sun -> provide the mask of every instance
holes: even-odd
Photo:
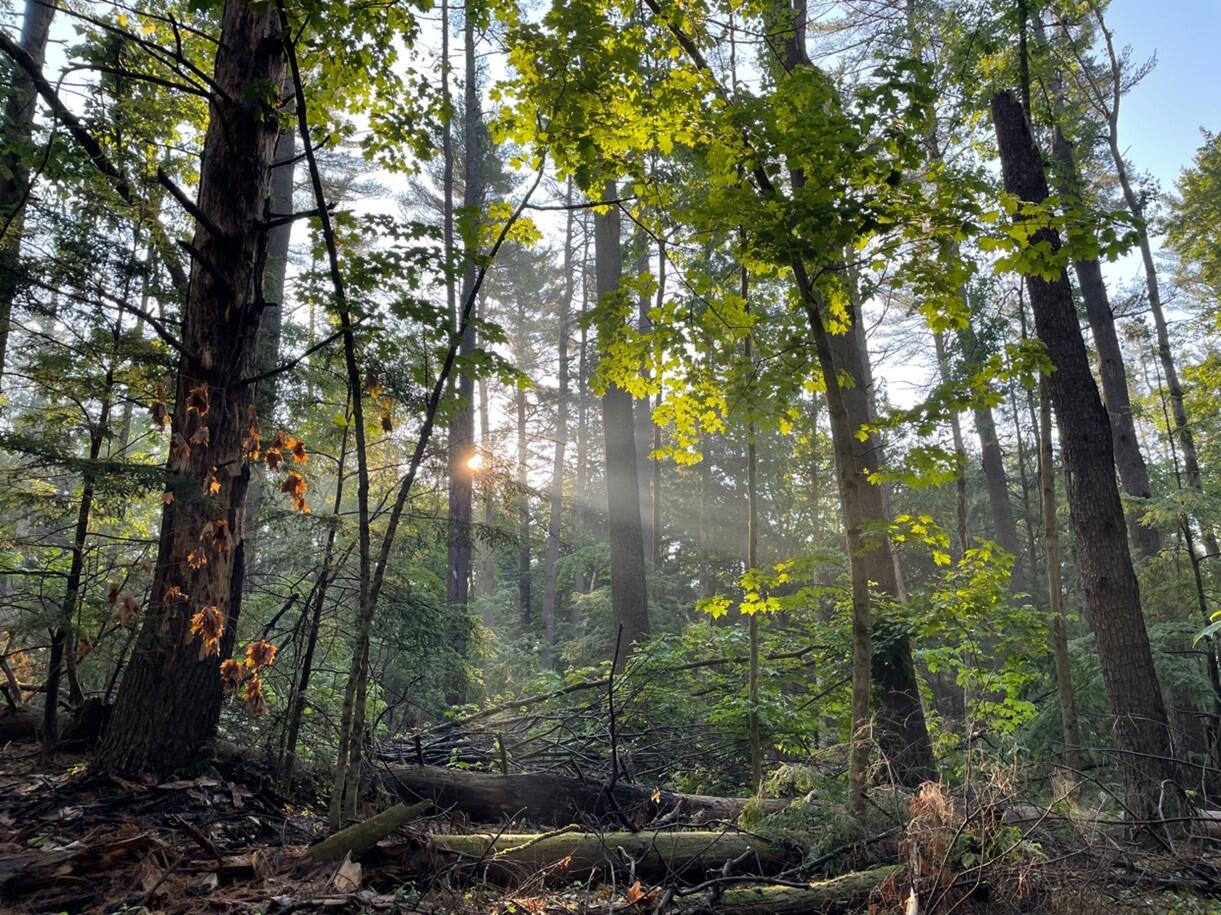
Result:
[[[483,468],[484,464],[483,456],[480,452],[476,452],[467,460],[466,465],[469,470],[477,472]]]

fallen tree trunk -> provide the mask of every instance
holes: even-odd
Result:
[[[613,822],[639,828],[664,818],[669,822],[736,821],[749,799],[684,794],[620,782],[608,789],[607,784],[548,774],[497,775],[423,766],[391,766],[383,777],[383,785],[405,801],[430,800],[441,810],[452,809],[462,812],[475,822],[495,822],[518,816],[532,822],[559,825],[575,822]],[[788,801],[764,800],[766,812],[782,810]]]
[[[695,879],[733,863],[741,871],[762,874],[776,874],[793,860],[788,849],[753,836],[736,832],[691,831],[586,833],[573,829],[541,834],[512,834],[432,835],[429,840],[430,851],[442,859],[448,857],[473,865],[497,880],[514,881],[542,877],[568,882],[610,869],[626,870],[634,862],[634,875],[645,880]]]
[[[872,893],[884,882],[902,871],[902,866],[891,865],[846,874],[801,888],[785,886],[767,885],[729,889],[714,903],[710,904],[706,898],[684,902],[674,910],[680,912],[714,911],[720,915],[830,915],[859,911],[867,904]]]
[[[376,815],[339,831],[309,848],[299,861],[304,865],[342,859],[349,854],[354,861],[383,839],[427,812],[433,806],[429,800],[410,805],[399,803]]]
[[[23,704],[15,708],[0,712],[0,743],[22,740],[32,740],[36,738],[41,729],[42,721],[42,708]]]

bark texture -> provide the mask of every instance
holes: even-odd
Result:
[[[1167,719],[1140,603],[1140,595],[1127,540],[1124,515],[1115,476],[1110,424],[1091,371],[1067,278],[1063,271],[1051,282],[1033,274],[1025,278],[1038,333],[1055,368],[1048,378],[1048,390],[1057,418],[1067,479],[1067,494],[1087,609],[1094,627],[1103,680],[1107,692],[1130,806],[1139,816],[1154,813],[1162,782],[1175,776]],[[1006,190],[1026,202],[1041,203],[1049,196],[1043,166],[1023,107],[1010,92],[993,95],[991,110],[999,146]],[[1061,247],[1057,232],[1044,227],[1032,235],[1031,243],[1047,245],[1053,253]]]
[[[258,225],[265,215],[277,128],[276,111],[249,101],[259,86],[283,84],[285,55],[275,8],[242,0],[226,0],[213,78],[225,96],[215,95],[201,163],[197,208],[204,217],[197,225],[192,246],[195,250],[182,324],[182,352],[171,426],[172,442],[166,482],[175,499],[164,507],[152,596],[134,652],[117,695],[113,719],[99,755],[98,765],[106,771],[167,773],[193,761],[201,746],[213,736],[223,699],[218,664],[231,652],[240,606],[244,545],[244,503],[249,474],[243,447],[254,403],[254,386],[239,381],[254,374],[262,300],[259,284],[266,237]],[[193,614],[218,610],[224,627],[215,654],[190,632]],[[210,491],[214,474],[220,490]]]
[[[627,391],[613,384],[608,384],[602,398],[606,467],[613,623],[617,638],[621,628],[622,647],[619,653],[620,663],[625,660],[633,643],[644,640],[650,633],[632,396]],[[618,329],[622,308],[620,285],[623,265],[619,210],[613,207],[595,217],[595,251],[598,304],[601,313],[599,323],[599,344],[603,352]],[[606,199],[614,199],[616,192],[613,182],[608,182],[604,191]]]

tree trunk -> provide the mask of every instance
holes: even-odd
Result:
[[[652,500],[650,490],[651,470],[649,454],[652,448],[653,430],[650,401],[647,395],[634,400],[634,424],[637,461],[638,503],[640,507],[642,534],[646,555],[652,556],[653,533],[652,528]],[[637,304],[637,329],[643,335],[652,333],[652,323],[649,313],[651,301],[647,295],[640,295]],[[642,232],[637,232],[636,243],[641,247],[635,270],[642,277],[650,272],[650,255],[648,241]]]
[[[448,640],[460,659],[466,658],[469,624],[467,617],[472,560],[473,470],[468,464],[474,453],[474,367],[470,364],[475,348],[475,324],[469,322],[461,338],[457,376],[455,410],[449,428],[449,489],[447,543],[447,572]],[[475,54],[474,16],[468,5],[464,19],[465,75],[463,132],[464,206],[473,221],[483,201],[480,137],[481,115]],[[472,227],[467,239],[461,297],[463,303],[469,299],[477,278],[477,240]],[[466,697],[465,674],[456,673],[447,687],[447,701],[459,705]],[[448,186],[447,229],[452,250],[452,182]],[[454,329],[458,329],[456,309],[454,313]]]
[[[95,491],[94,485],[98,459],[103,445],[108,437],[114,378],[114,368],[107,368],[97,424],[91,424],[88,463],[83,475],[83,485],[72,545],[71,556],[61,614],[52,642],[53,646],[46,684],[42,737],[44,756],[49,756],[58,742],[58,706],[60,671],[60,660],[66,655],[71,659],[75,650],[76,627],[75,618],[80,597],[86,543]]]
[[[216,94],[201,161],[198,207],[208,224],[197,224],[193,245],[195,252],[182,323],[183,352],[179,366],[167,484],[175,500],[164,507],[150,607],[117,697],[113,718],[97,762],[104,771],[168,773],[192,761],[201,745],[213,737],[223,699],[218,664],[231,653],[240,607],[244,544],[244,502],[249,473],[243,445],[254,403],[254,389],[239,380],[253,375],[257,357],[257,335],[262,304],[259,269],[262,229],[277,131],[277,112],[249,101],[261,85],[281,86],[286,61],[275,9],[243,0],[226,0],[215,66]],[[219,615],[224,624],[215,652],[190,632],[193,614]],[[215,472],[220,491],[203,491]]]
[[[899,784],[913,786],[936,777],[936,768],[907,635],[888,626],[883,637],[873,633],[872,587],[891,600],[902,601],[903,589],[898,566],[888,536],[868,532],[869,527],[890,525],[886,489],[868,482],[868,477],[882,467],[882,444],[876,432],[859,441],[858,432],[871,424],[871,367],[856,296],[848,296],[850,329],[846,334],[830,335],[822,317],[824,308],[804,261],[794,255],[792,268],[802,304],[810,323],[826,391],[852,583],[853,619],[853,715],[849,781],[854,805],[863,805],[870,719],[865,688],[864,659],[869,658],[878,722],[877,741]],[[811,65],[804,43],[808,12],[804,0],[796,0],[785,56],[789,69]],[[805,185],[805,175],[798,170],[790,170],[794,186]],[[770,179],[756,171],[761,187],[770,186]],[[852,378],[852,384],[841,385],[840,377]]]
[[[6,358],[14,300],[21,282],[20,252],[23,236],[23,217],[29,191],[29,171],[26,161],[29,155],[37,97],[33,80],[23,68],[12,67],[13,76],[4,112],[3,143],[5,151],[0,158],[0,382],[7,365]],[[40,69],[43,64],[49,33],[56,6],[44,0],[26,0],[20,46]]]
[[[1081,754],[1082,742],[1071,675],[1071,667],[1067,641],[1067,626],[1063,597],[1060,540],[1056,507],[1056,492],[1052,437],[1052,420],[1050,396],[1046,378],[1041,378],[1040,383],[1039,469],[1049,602],[1048,606],[1051,619],[1052,643],[1065,749],[1065,762],[1071,770],[1081,770]]]
[[[381,779],[384,788],[409,804],[421,800],[431,801],[438,809],[459,811],[477,823],[494,823],[517,817],[534,824],[607,823],[625,820],[643,826],[663,818],[685,822],[736,821],[751,799],[675,793],[647,785],[635,785],[619,780],[611,788],[604,782],[584,780],[547,773],[499,775],[458,769],[401,765],[389,767]],[[789,801],[765,800],[763,810],[770,813],[783,809]]]
[[[619,654],[620,664],[624,663],[633,643],[645,640],[650,632],[648,611],[632,397],[625,389],[609,383],[602,398],[606,464],[613,628],[622,632],[623,649]],[[595,216],[595,251],[599,322],[599,347],[604,355],[621,323],[622,307],[618,300],[622,266],[619,210],[612,205],[606,212]],[[615,199],[616,189],[614,182],[607,182],[604,189],[604,199]]]
[[[568,209],[566,220],[563,270],[564,282],[559,305],[557,407],[554,454],[550,492],[548,530],[544,561],[544,590],[541,610],[543,634],[542,665],[544,669],[553,669],[556,665],[555,651],[558,603],[557,578],[562,529],[563,490],[568,429],[568,395],[569,379],[568,354],[569,320],[573,290],[573,209]],[[572,183],[569,179],[565,197],[566,203],[570,208],[573,202]]]
[[[955,480],[956,502],[956,526],[959,557],[965,552],[969,545],[969,516],[966,479],[966,456],[959,413],[955,409],[950,416],[950,424],[955,457],[959,466],[959,470]],[[948,353],[943,333],[934,330],[933,334],[939,372],[942,383],[948,385],[952,380]]]
[[[1110,421],[1117,468],[1124,491],[1131,498],[1145,502],[1152,496],[1147,467],[1140,449],[1132,413],[1126,370],[1106,287],[1098,259],[1074,259],[1074,267],[1094,342],[1103,397]],[[1065,134],[1065,97],[1059,72],[1054,72],[1051,83],[1051,101],[1053,126],[1052,153],[1059,167],[1056,176],[1057,190],[1068,207],[1080,205],[1082,181],[1075,159],[1072,143]],[[1156,556],[1160,549],[1160,537],[1157,528],[1139,523],[1142,511],[1138,504],[1127,512],[1130,543],[1145,558]],[[1046,45],[1047,40],[1041,16],[1035,16],[1033,25],[1040,42]]]
[[[269,230],[262,286],[266,304],[259,332],[257,374],[273,370],[279,363],[287,269],[292,223],[286,222]],[[294,212],[296,132],[290,125],[281,129],[275,150],[270,189],[269,209],[272,214],[283,216]],[[251,555],[257,559],[257,538],[267,472],[261,467],[254,467],[252,471],[246,507]],[[266,430],[274,429],[279,377],[271,376],[257,382],[255,398],[260,427]]]
[[[1066,275],[1062,272],[1052,282],[1031,274],[1026,279],[1037,331],[1055,368],[1048,379],[1049,392],[1057,417],[1068,484],[1067,491],[1087,609],[1094,627],[1103,679],[1110,703],[1130,807],[1138,817],[1154,814],[1163,779],[1175,779],[1167,719],[1141,609],[1139,587],[1131,562],[1123,512],[1116,482],[1110,425],[1092,374]],[[1042,163],[1022,106],[1009,92],[994,94],[991,104],[1006,190],[1024,201],[1040,204],[1049,196]],[[1057,232],[1044,227],[1032,235],[1031,243],[1060,249]]]
[[[515,390],[515,401],[517,425],[517,502],[518,525],[517,535],[518,579],[518,604],[519,618],[523,628],[530,627],[532,618],[531,545],[530,510],[528,467],[528,432],[526,424],[526,396],[524,387],[518,385]]]
[[[336,486],[332,514],[326,536],[322,562],[315,584],[314,599],[299,665],[299,677],[293,686],[288,704],[288,719],[285,726],[285,738],[281,764],[284,785],[291,787],[300,728],[308,700],[308,690],[312,676],[313,661],[329,587],[337,571],[333,568],[335,540],[340,523],[349,433],[346,424],[342,434],[336,472]]]
[[[1003,549],[1014,557],[1014,586],[1020,588],[1025,585],[1019,574],[1023,555],[1009,493],[1009,482],[997,433],[995,419],[991,407],[977,404],[973,408],[973,418],[980,444],[982,467],[996,542]],[[976,365],[984,360],[973,326],[968,324],[959,331],[960,342],[968,365]]]
[[[756,872],[776,874],[798,857],[781,843],[772,843],[745,833],[721,831],[694,831],[586,833],[570,830],[547,834],[508,834],[432,835],[428,845],[434,854],[447,853],[478,867],[479,873],[504,881],[548,880],[552,883],[586,879],[595,874],[620,868],[625,859],[632,861],[635,875],[647,880],[693,879],[728,867],[749,857]]]

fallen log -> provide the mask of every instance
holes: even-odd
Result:
[[[589,833],[574,828],[539,834],[503,834],[431,835],[428,846],[435,857],[470,864],[498,880],[517,881],[541,876],[557,882],[581,879],[612,868],[624,871],[632,865],[636,876],[646,880],[696,879],[731,864],[741,871],[760,874],[776,874],[793,861],[790,850],[745,833],[702,831]]]
[[[36,738],[41,731],[42,723],[42,707],[28,704],[23,704],[16,707],[0,711],[0,744],[10,741],[31,740]]]
[[[692,899],[677,907],[676,912],[711,911],[725,915],[837,915],[861,910],[868,902],[873,891],[903,869],[901,865],[890,865],[842,875],[828,880],[811,883],[806,887],[767,885],[727,889],[716,903],[710,905],[707,899]]]
[[[433,806],[431,801],[422,801],[412,805],[399,803],[374,816],[334,833],[308,849],[300,860],[300,864],[312,864],[342,859],[349,854],[354,861],[383,839],[427,812]]]
[[[614,823],[639,829],[664,818],[666,822],[705,823],[716,821],[735,822],[750,799],[685,794],[620,782],[609,788],[606,784],[550,774],[521,774],[499,775],[424,766],[389,766],[382,780],[385,787],[405,801],[430,800],[441,810],[453,809],[463,813],[475,822],[497,822],[517,817],[536,823],[558,825],[576,822]],[[764,800],[764,809],[770,813],[785,808],[787,800]]]

